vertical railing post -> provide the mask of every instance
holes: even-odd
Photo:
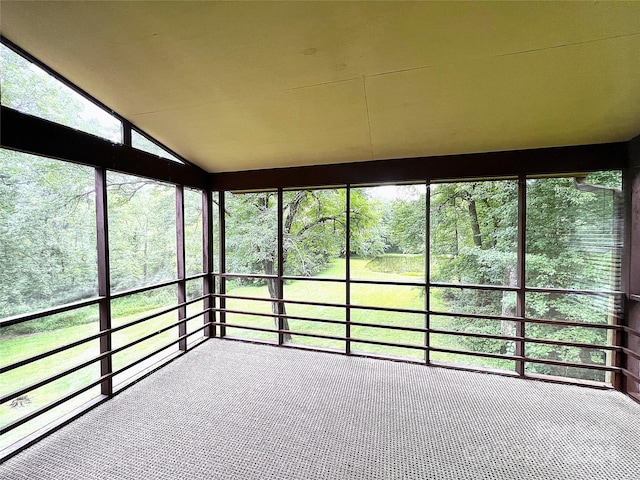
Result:
[[[525,302],[525,277],[526,243],[526,175],[521,174],[518,179],[518,217],[517,221],[518,225],[517,230],[517,283],[516,316],[520,318],[524,318],[526,313]],[[516,336],[521,339],[516,341],[515,350],[516,357],[525,357],[525,343],[524,338],[526,333],[525,328],[525,322],[521,320],[516,323]],[[516,360],[516,371],[520,376],[524,376],[525,372],[525,362],[521,360]]]
[[[426,312],[424,321],[426,331],[424,337],[424,344],[426,348],[424,354],[424,358],[426,365],[430,364],[430,280],[430,205],[431,185],[429,180],[425,184],[425,248],[424,252],[425,262],[424,266],[425,270],[425,277],[424,308]]]
[[[345,336],[346,338],[345,351],[346,355],[351,353],[351,303],[351,286],[350,282],[351,278],[350,260],[351,240],[351,187],[348,183],[346,187],[346,203],[345,207],[346,213],[345,227],[346,232],[345,245],[345,324]]]
[[[178,274],[177,293],[178,304],[186,303],[186,268],[185,263],[186,257],[185,244],[184,196],[184,185],[176,185],[176,228],[177,270]],[[181,321],[178,326],[178,335],[181,337],[187,334],[186,322],[180,320],[186,319],[187,313],[186,305],[178,308],[178,320]],[[187,338],[179,340],[178,346],[180,351],[187,351]]]
[[[226,271],[226,249],[225,226],[225,192],[223,191],[218,192],[219,198],[218,204],[219,208],[218,226],[219,228],[219,271],[220,275],[219,284],[219,291],[220,295],[226,295],[226,279],[223,275]],[[219,316],[221,325],[220,326],[220,337],[224,337],[226,334],[226,328],[224,324],[226,323],[226,314],[225,310],[226,306],[226,299],[222,296],[220,298],[219,305],[221,310]]]
[[[203,317],[203,323],[208,326],[203,334],[207,337],[216,337],[216,325],[214,323],[217,316],[211,308],[215,308],[216,303],[215,299],[212,295],[215,291],[215,281],[213,275],[213,256],[214,252],[213,247],[213,198],[211,190],[204,190],[202,193],[202,214],[203,228],[202,232],[203,240],[203,270],[206,275],[203,279],[203,295],[206,296],[203,302],[203,308],[206,312]]]
[[[284,335],[283,331],[284,327],[284,322],[283,315],[285,310],[283,301],[284,295],[284,283],[283,279],[284,271],[284,264],[283,213],[283,189],[278,187],[277,196],[277,278],[277,291],[278,301],[276,311],[278,312],[279,316],[277,320],[278,330],[278,344],[283,346],[284,340]]]
[[[111,303],[110,274],[108,222],[107,185],[106,168],[95,168],[96,215],[97,247],[98,294],[101,298],[98,304],[99,312],[99,326],[100,332],[104,332],[100,338],[100,354],[111,352]],[[112,373],[112,356],[108,355],[100,360],[100,375],[103,377]],[[113,395],[113,378],[109,377],[101,382],[101,394],[109,396]]]

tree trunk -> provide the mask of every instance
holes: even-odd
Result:
[[[473,241],[475,246],[480,249],[483,249],[482,235],[477,211],[476,202],[470,194],[467,194],[466,198],[470,224],[473,236]],[[478,290],[478,298],[479,306],[485,306],[491,303],[491,298],[490,292],[483,290]],[[485,284],[488,281],[482,273],[477,281],[481,284]]]
[[[482,249],[482,237],[480,228],[475,200],[469,197],[468,202],[468,209],[470,218],[470,222],[473,235],[473,241],[475,246]]]
[[[278,289],[277,278],[267,278],[267,284],[270,298],[277,300],[278,298]],[[265,274],[270,275],[274,275],[274,264],[273,260],[264,260],[263,263]],[[280,314],[279,307],[279,303],[275,301],[271,303],[272,313],[276,315]],[[283,342],[286,343],[291,341],[291,335],[288,333],[283,333]],[[283,318],[283,330],[289,330],[288,318]],[[278,329],[279,325],[278,317],[274,317],[275,328]],[[281,314],[286,315],[286,308],[283,303]]]

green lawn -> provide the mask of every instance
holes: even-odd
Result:
[[[0,337],[0,365],[6,365],[27,357],[99,332],[97,322],[33,334]],[[98,339],[4,374],[0,376],[0,395],[6,394],[97,356],[99,352]],[[6,424],[71,392],[99,378],[99,364],[95,363],[76,372],[30,392],[28,396],[31,403],[20,408],[13,408],[7,403],[0,406],[0,425]],[[351,305],[424,309],[423,289],[411,286],[385,286],[351,283]],[[284,291],[284,299],[344,304],[346,299],[345,283],[310,280],[287,281]],[[73,400],[4,435],[0,441],[0,450],[99,394],[99,387],[95,387]],[[233,324],[273,329],[275,324],[272,318],[246,314],[227,314],[227,335],[244,338],[277,341],[277,334],[270,332],[233,328]],[[351,325],[351,338],[422,346],[425,341],[423,333]],[[350,321],[401,326],[424,327],[425,315],[375,311],[352,308]],[[112,347],[117,348],[177,321],[177,312],[172,312],[112,334]],[[113,368],[118,369],[168,343],[177,337],[177,326],[167,331],[115,355],[113,359]],[[420,275],[374,272],[367,268],[368,259],[352,259],[351,272],[352,279],[421,282]],[[299,305],[290,303],[286,306],[288,315],[345,321],[345,307],[335,307]],[[293,332],[308,333],[345,337],[346,325],[289,319],[289,327]],[[424,359],[424,352],[416,349],[374,345],[362,342],[352,342],[351,351],[388,355],[413,359]],[[512,363],[478,357],[431,352],[431,360],[499,368],[512,368]],[[307,337],[293,333],[290,343],[345,350],[345,341]],[[252,312],[271,313],[271,302],[228,299],[226,308]],[[176,344],[140,365],[115,377],[116,385],[178,349]],[[228,289],[227,293],[232,295],[269,298],[266,286],[240,286]],[[345,278],[345,260],[336,260],[316,278]],[[447,348],[464,348],[455,336],[432,335],[431,345]],[[114,326],[129,322],[155,310],[130,314],[125,308],[113,321]],[[431,317],[431,328],[448,328],[447,320],[440,317]],[[437,296],[432,295],[431,308],[438,310],[445,309],[442,300]],[[188,332],[202,325],[202,316],[188,322]],[[202,306],[201,302],[188,308],[188,316],[201,310]],[[94,307],[87,307],[87,314],[95,316]]]

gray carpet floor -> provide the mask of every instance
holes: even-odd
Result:
[[[379,360],[366,359],[217,340],[210,340],[76,421],[0,465],[1,479],[454,479],[640,479],[640,406],[618,393]]]

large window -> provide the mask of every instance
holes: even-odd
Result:
[[[602,172],[578,177],[484,180],[408,185],[392,185],[225,195],[225,228],[227,296],[227,334],[288,344],[338,349],[355,354],[393,356],[413,360],[608,383],[612,382],[614,339],[620,316],[620,260],[622,235],[621,182],[620,172]],[[278,260],[283,262],[283,277],[278,273]],[[279,252],[278,217],[282,234]]]
[[[97,296],[95,196],[94,169],[40,157],[0,149],[0,269],[0,319],[5,317]]]
[[[344,308],[331,306],[344,304],[346,298],[345,277],[346,217],[346,189],[323,189],[287,191],[283,193],[283,213],[282,218],[284,274],[289,278],[285,281],[283,298],[287,301],[282,308],[282,314],[288,314],[282,325],[293,333],[285,335],[284,340],[297,344],[344,350],[345,342],[340,339],[345,337],[345,326],[346,316]],[[320,335],[313,337],[306,335]]]
[[[131,135],[132,147],[158,156],[162,158],[170,160],[179,163],[184,163],[173,155],[155,143],[147,139],[146,137],[134,130],[132,130]]]
[[[278,298],[279,286],[277,279],[278,259],[277,219],[278,203],[276,192],[262,192],[241,194],[225,193],[225,233],[224,240],[226,255],[226,271],[229,275],[226,280],[226,293],[230,298],[226,298],[226,309],[230,311],[225,316],[227,335],[237,337],[276,341],[277,336],[274,332],[278,326],[277,317],[271,317],[269,313],[278,314],[278,302],[269,300]],[[241,325],[245,328],[232,328],[231,325]]]
[[[352,188],[350,198],[350,305],[351,335],[354,339],[375,342],[371,343],[352,341],[351,351],[417,359],[424,359],[426,313],[414,313],[425,309],[425,263],[426,225],[425,221],[426,189],[424,184],[399,186],[390,185],[364,188]],[[419,348],[397,347],[393,344],[414,346]],[[392,311],[394,309],[409,310],[414,312]]]
[[[16,426],[0,437],[0,450],[43,427],[53,420],[99,394],[99,388],[91,388],[58,407],[38,416],[38,411],[100,378],[99,364],[93,363],[46,383],[49,378],[55,377],[96,357],[100,352],[97,338],[31,362],[30,358],[99,333],[97,309],[95,305],[75,308],[59,313],[45,313],[52,307],[92,301],[97,295],[96,235],[94,170],[91,168],[0,149],[0,316],[0,322],[7,325],[0,329],[0,368],[10,369],[0,375],[0,397],[9,398],[0,404],[0,428]],[[20,316],[27,320],[18,322]]]
[[[159,182],[123,174],[109,172],[108,177],[109,223],[109,239],[111,270],[111,284],[114,292],[145,286],[177,278],[175,188]]]
[[[527,357],[604,366],[611,364],[611,350],[596,347],[611,346],[613,331],[603,327],[618,324],[621,313],[621,298],[618,293],[621,289],[621,264],[623,205],[621,177],[620,172],[600,172],[574,178],[532,179],[527,180],[527,213],[526,284],[528,288],[526,303],[526,317],[556,320],[557,324],[533,323],[527,324],[527,337],[543,340],[573,342],[579,345],[567,346],[551,343],[527,343]],[[603,381],[608,380],[605,371],[539,363],[527,363],[528,372]],[[566,326],[561,322],[578,323],[573,326]]]
[[[438,314],[432,315],[430,324],[436,333],[431,333],[431,345],[442,350],[431,353],[431,360],[503,369],[514,370],[515,362],[501,357],[515,354],[516,323],[507,319],[516,315],[516,296],[513,290],[517,285],[518,182],[513,180],[433,184],[431,188],[430,209],[430,307]],[[493,355],[489,356],[459,354],[457,349]]]

